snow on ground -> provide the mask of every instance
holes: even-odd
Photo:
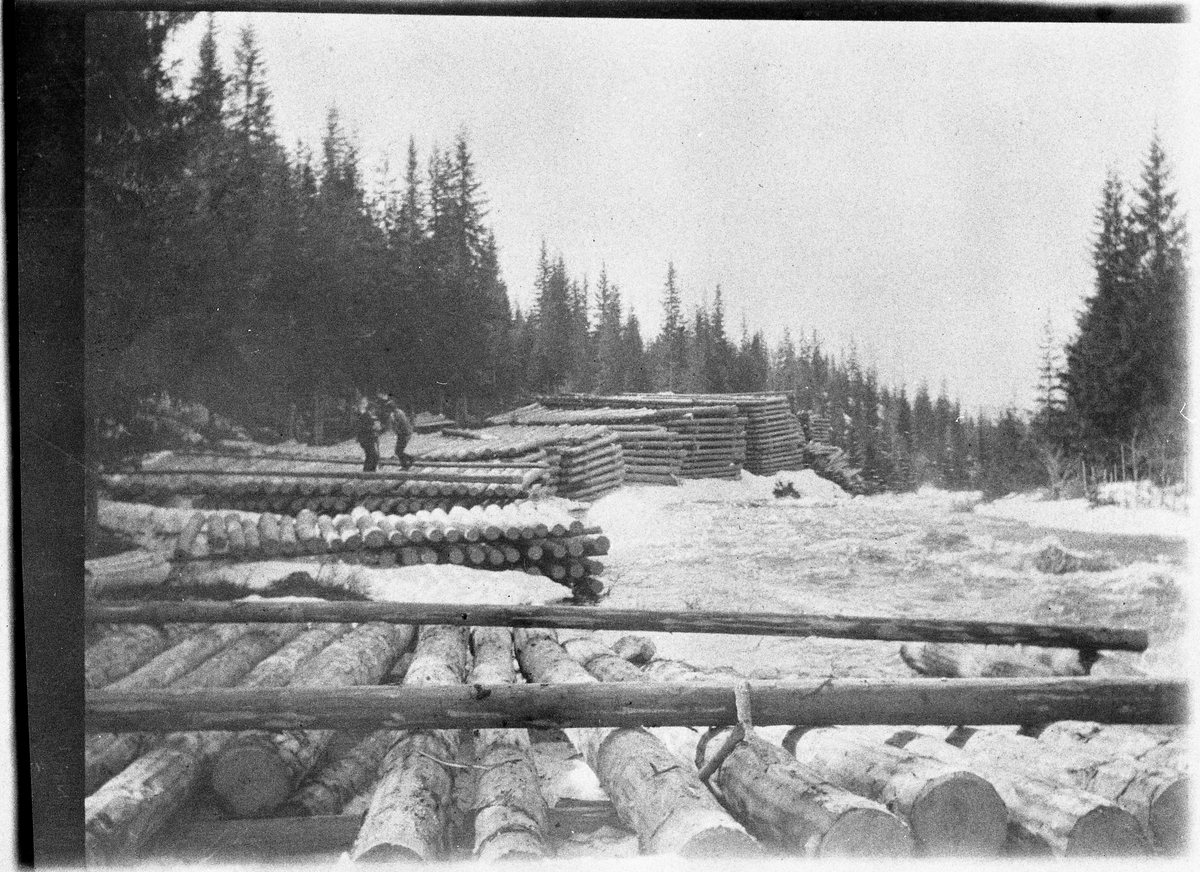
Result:
[[[604,577],[612,590],[599,608],[703,609],[968,619],[1145,628],[1151,633],[1151,650],[1129,661],[1155,675],[1179,674],[1184,667],[1183,631],[1186,548],[1180,528],[1153,517],[1073,533],[1038,524],[1039,514],[1014,510],[1011,516],[973,509],[981,495],[936,491],[851,498],[830,493],[828,482],[800,473],[783,473],[773,478],[744,474],[742,481],[690,480],[678,487],[626,486],[594,502],[587,521],[601,526],[612,543]],[[758,678],[837,675],[871,677],[912,675],[898,656],[899,644],[832,639],[660,633],[651,635],[661,655],[707,666],[730,666]],[[1037,571],[1034,557],[1051,543],[1104,559],[1113,570],[1052,575]],[[792,479],[803,499],[773,497],[775,479]],[[622,634],[606,633],[600,636],[611,643]]]
[[[1196,529],[1195,521],[1184,513],[1170,509],[1105,505],[1092,506],[1086,499],[1060,500],[1047,500],[1036,494],[1018,494],[976,506],[974,512],[987,517],[1015,519],[1035,526],[1099,534],[1138,535],[1188,539]]]

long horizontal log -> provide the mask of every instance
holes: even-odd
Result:
[[[947,641],[1037,645],[1048,647],[1144,651],[1149,643],[1146,630],[932,619],[676,610],[650,612],[634,609],[581,610],[564,606],[502,606],[428,603],[219,601],[104,603],[90,600],[85,606],[85,620],[103,623],[376,622],[674,632],[717,633],[863,639],[889,641]]]
[[[85,713],[90,732],[259,729],[276,730],[508,728],[582,726],[722,726],[737,723],[732,689],[688,684],[599,684],[592,686],[521,686],[481,688],[310,687],[261,690],[140,690],[121,692],[104,689],[86,692]],[[1057,720],[1093,720],[1111,723],[1171,724],[1187,722],[1187,684],[1183,681],[1071,679],[908,679],[886,680],[851,679],[751,683],[755,722],[760,725],[917,724],[991,724],[1044,723]]]

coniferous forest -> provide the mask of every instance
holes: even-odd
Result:
[[[90,14],[86,37],[86,375],[91,449],[98,457],[127,443],[104,438],[132,420],[139,401],[163,393],[205,405],[267,439],[344,439],[356,394],[387,390],[412,411],[442,413],[468,423],[541,394],[562,391],[789,391],[798,410],[829,416],[832,438],[873,488],[903,490],[926,484],[998,493],[1043,486],[1058,490],[1121,475],[1177,483],[1185,472],[1187,234],[1175,200],[1167,154],[1154,135],[1140,178],[1131,186],[1113,175],[1099,193],[1093,251],[1095,287],[1065,348],[1046,337],[1037,408],[986,415],[968,412],[944,389],[884,385],[851,351],[829,349],[814,335],[788,333],[772,348],[756,325],[729,325],[721,287],[692,292],[682,290],[687,265],[663,262],[662,331],[645,336],[614,275],[578,276],[547,239],[528,273],[535,277],[536,300],[524,310],[513,305],[499,267],[486,192],[467,131],[423,154],[415,140],[440,131],[414,131],[400,172],[370,173],[333,107],[318,148],[280,141],[273,124],[270,80],[252,29],[238,33],[234,66],[222,68],[211,17],[191,81],[173,83],[163,59],[164,45],[186,13]]]

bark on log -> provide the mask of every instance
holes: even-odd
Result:
[[[798,763],[794,757],[751,732],[714,771],[708,783],[716,796],[751,833],[790,852],[816,856],[907,856],[913,853],[914,841],[908,827],[880,803],[855,795],[845,786],[831,783],[824,773]],[[716,728],[703,735],[675,729],[668,739],[678,754],[686,754],[697,768],[702,768],[719,752],[729,738],[730,729]],[[729,684],[739,679],[729,673],[705,673],[676,661],[657,661],[654,668],[640,671],[626,663],[627,667],[650,679]],[[593,656],[588,666],[601,665],[617,673],[611,658]]]
[[[332,737],[330,730],[309,731],[290,730],[276,733],[247,732],[241,735],[222,750],[213,768],[212,785],[223,805],[234,815],[246,817],[270,813],[291,796],[304,776],[316,765]],[[292,678],[289,688],[328,688],[377,683],[388,672],[412,639],[413,631],[408,625],[368,624],[360,627],[333,643],[307,665],[303,673]]]
[[[1127,755],[1146,766],[1167,768],[1186,773],[1190,771],[1190,758],[1186,741],[1186,730],[1178,727],[1150,727],[1120,724],[1102,724],[1092,721],[1058,721],[1045,726],[1037,736],[1042,740],[1070,748],[1081,744],[1099,753]]]
[[[440,731],[416,731],[399,734],[383,762],[380,780],[350,854],[353,860],[443,859],[447,855],[455,760],[458,754],[458,732],[453,730]],[[460,627],[430,626],[422,628],[414,658],[405,675],[404,684],[410,686],[448,685],[461,684],[465,676],[468,658],[467,629]]]
[[[183,624],[169,624],[161,627],[142,624],[119,625],[85,649],[85,674],[84,687],[89,688],[102,687],[128,675],[149,662],[172,645],[197,632],[199,628]]]
[[[1028,776],[1011,768],[1008,760],[995,765],[984,758],[971,756],[943,741],[915,732],[903,732],[891,737],[890,744],[958,766],[964,766],[978,773],[993,785],[1004,801],[1009,813],[1009,839],[1022,849],[1046,849],[1059,856],[1123,856],[1148,854],[1150,846],[1141,826],[1132,815],[1101,797],[1079,789]]]
[[[218,732],[170,734],[149,753],[143,755],[85,800],[85,850],[88,863],[128,863],[138,855],[180,808],[184,807],[199,787],[206,763],[221,746],[233,738],[233,734]],[[263,688],[285,684],[299,667],[349,628],[335,625],[310,630],[258,664],[242,682],[243,687]]]
[[[330,761],[310,776],[285,806],[283,814],[316,816],[338,814],[347,803],[375,781],[381,763],[400,734],[395,731],[381,730],[372,733],[358,742],[336,759]]]
[[[613,729],[571,729],[564,732],[593,769],[621,819],[637,833],[643,853],[675,853],[685,856],[753,856],[760,852],[753,840],[724,812],[694,774],[657,739],[641,727]],[[547,630],[515,630],[514,641],[522,671],[532,681],[551,683],[589,683],[597,680],[567,654]]]
[[[273,603],[260,601],[196,602],[86,603],[84,612],[89,621],[111,623],[225,621],[394,621],[400,623],[521,626],[610,630],[747,634],[753,635],[807,636],[894,641],[930,639],[1016,643],[1037,641],[1038,645],[1071,648],[1104,648],[1143,651],[1149,643],[1146,631],[1119,629],[932,619],[884,618],[719,611],[611,609],[584,611],[568,606],[500,606],[417,603],[359,602],[316,603],[304,602]]]
[[[251,631],[252,627],[243,624],[223,623],[214,625],[183,639],[136,670],[117,681],[108,685],[107,690],[119,691],[167,687],[222,649]]]
[[[901,657],[907,665],[919,674],[937,677],[959,678],[1076,676],[1086,674],[1091,663],[1081,659],[1080,652],[1067,649],[1038,648],[1030,646],[950,644],[927,642],[901,645]]]
[[[709,783],[717,797],[754,834],[789,851],[810,856],[911,856],[915,845],[909,828],[880,804],[830,784],[820,773],[806,766],[780,748],[752,734],[741,741],[715,770]],[[728,740],[731,728],[717,728],[704,735],[697,748],[696,766],[706,766]]]
[[[1174,770],[1148,767],[1123,754],[1109,754],[1083,746],[1069,748],[1027,737],[983,729],[974,732],[961,747],[969,757],[987,761],[987,765],[1006,765],[1033,777],[1052,779],[1066,785],[1077,787],[1107,799],[1134,815],[1153,837],[1156,844],[1165,850],[1175,852],[1183,848],[1188,824],[1186,801],[1187,785],[1185,776]]]
[[[547,830],[548,809],[539,785],[538,776],[530,751],[530,742],[527,730],[478,730],[474,737],[476,762],[483,767],[476,784],[474,810],[474,853],[477,858],[489,862],[502,859],[535,859],[551,854]],[[512,684],[517,678],[513,666],[512,632],[509,628],[477,627],[470,630],[474,661],[467,683],[478,685]]]
[[[259,662],[301,633],[301,625],[264,625],[239,638],[172,683],[172,690],[184,690],[203,687],[232,687]],[[89,736],[85,745],[85,796],[90,794],[123,769],[157,741],[155,734],[133,733],[122,733],[114,736]]]
[[[395,729],[513,727],[636,726],[647,723],[669,726],[736,724],[735,708],[726,688],[697,685],[596,684],[567,691],[563,687],[523,685],[496,688],[482,700],[465,688],[330,687],[319,691],[296,687],[252,694],[237,690],[195,691],[186,695],[160,690],[114,693],[106,688],[85,693],[85,712],[92,731],[207,729]],[[757,723],[762,725],[929,724],[1035,723],[1068,718],[1098,718],[1112,723],[1187,723],[1187,682],[1173,681],[1074,679],[963,679],[952,682],[935,679],[808,679],[795,681],[753,682],[750,693]]]
[[[908,822],[922,855],[994,856],[1000,853],[1007,835],[1007,812],[1002,799],[991,784],[967,768],[954,766],[887,744],[877,729],[843,727],[793,731],[790,749],[797,759],[837,786],[879,802]]]

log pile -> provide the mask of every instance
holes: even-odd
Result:
[[[1182,790],[1159,769],[1150,778],[1129,774],[1150,769],[1132,758],[1174,741],[1171,732],[1122,735],[1131,729],[1074,722],[1054,725],[1038,740],[972,729],[891,727],[755,728],[738,740],[732,728],[566,726],[565,733],[595,772],[623,824],[638,835],[645,853],[754,853],[752,835],[773,850],[813,856],[907,856],[914,846],[924,854],[985,855],[996,852],[1008,826],[1008,849],[1064,855],[1146,853],[1145,826],[1163,849],[1178,843]],[[216,759],[218,791],[236,815],[260,814],[284,801],[287,814],[334,815],[354,796],[377,781],[366,823],[345,833],[358,857],[452,858],[468,851],[483,859],[538,857],[548,853],[547,812],[530,759],[527,735],[505,718],[475,732],[473,745],[455,730],[416,724],[403,731],[405,704],[391,703],[387,722],[319,770],[320,750],[333,742],[328,722],[278,733],[176,733],[150,745],[150,751],[88,799],[90,857],[131,858],[195,790],[206,760]],[[473,684],[490,686],[486,704],[503,713],[501,687],[514,680],[513,653],[528,680],[577,691],[545,711],[562,712],[583,683],[631,682],[629,700],[648,682],[703,684],[731,696],[744,679],[731,669],[701,671],[676,661],[656,660],[649,640],[628,636],[611,649],[588,635],[559,645],[552,630],[426,625],[404,679],[406,687]],[[300,669],[293,663],[291,686],[333,692],[336,684],[382,682],[413,634],[410,627],[363,624]],[[307,632],[254,669],[241,683],[263,698],[287,680],[263,682],[261,668],[312,634]],[[1116,755],[1085,750],[1084,738],[1128,749]],[[337,711],[366,707],[364,698],[331,701]],[[432,706],[443,715],[464,705],[462,700]],[[124,628],[108,628],[97,644],[120,637]],[[771,724],[770,707],[756,697],[755,708]],[[826,694],[819,686],[791,696]],[[212,661],[210,673],[234,674]],[[1053,737],[1077,750],[1063,754]]]
[[[208,761],[237,734],[220,732],[168,733],[153,747],[85,800],[85,847],[88,863],[131,863],[200,790]],[[240,683],[241,687],[258,688],[284,685],[317,654],[346,631],[348,627],[333,625],[309,630],[257,665]]]
[[[1006,766],[1034,778],[1081,789],[1102,797],[1135,816],[1159,848],[1168,852],[1177,852],[1184,847],[1188,825],[1186,776],[1174,769],[1146,764],[1123,753],[1080,744],[1073,747],[991,729],[960,730],[952,739],[972,760],[981,761],[984,766]]]
[[[121,499],[156,501],[179,495],[200,498],[207,506],[250,511],[296,512],[306,508],[315,511],[343,511],[356,505],[398,513],[441,506],[499,504],[547,491],[557,459],[533,445],[480,448],[476,440],[456,439],[446,441],[461,445],[462,458],[443,457],[454,452],[449,448],[434,451],[439,462],[415,463],[408,471],[387,463],[374,473],[363,473],[346,461],[287,456],[225,456],[206,454],[162,454],[145,463],[141,470],[105,475],[106,489]]]
[[[610,428],[596,424],[560,424],[554,425],[498,424],[479,431],[470,431],[482,440],[525,441],[542,445],[551,459],[546,485],[552,492],[572,499],[592,500],[619,487],[624,480],[625,466],[622,447],[616,435]]]
[[[733,429],[719,423],[701,424],[705,419],[694,415],[690,434],[700,447],[712,449],[726,444],[735,452],[735,459],[728,462],[742,465],[754,474],[769,475],[783,469],[800,469],[803,465],[802,448],[804,437],[798,420],[791,411],[787,393],[759,393],[754,394],[628,394],[609,396],[574,394],[539,397],[539,402],[554,409],[583,409],[603,407],[666,410],[693,407],[734,407]],[[691,472],[697,477],[734,477],[712,456],[707,463],[695,463]],[[743,424],[741,431],[736,428],[739,418]],[[685,462],[685,475],[690,474]]]
[[[611,425],[623,450],[626,469],[625,481],[629,483],[672,485],[678,485],[688,452],[686,441],[681,435],[667,427],[650,424],[622,424]]]
[[[829,782],[821,773],[804,766],[752,732],[736,739],[731,754],[719,756],[729,738],[730,728],[719,728],[702,733],[679,727],[650,729],[697,777],[712,763],[708,785],[722,805],[756,837],[786,852],[814,856],[909,856],[912,840],[907,828],[880,804]],[[703,673],[675,661],[657,661],[642,671],[593,639],[585,637],[567,642],[563,647],[597,679],[607,681],[677,680],[730,683],[727,677]]]
[[[536,425],[603,425],[614,431],[623,450],[626,466],[626,482],[675,485],[682,474],[699,477],[711,472],[729,476],[730,465],[739,465],[744,454],[744,422],[737,418],[737,406],[669,406],[665,408],[600,406],[572,408],[550,408],[542,403],[533,404],[491,417],[489,424]]]
[[[802,414],[800,420],[803,428],[806,441],[819,443],[828,445],[832,444],[832,429],[830,416],[822,414],[810,412]]]
[[[222,805],[234,815],[246,817],[271,813],[292,796],[304,778],[320,761],[335,733],[327,730],[291,730],[273,733],[247,731],[225,744],[215,758],[211,776],[212,786]],[[413,627],[392,624],[364,624],[336,640],[310,661],[303,670],[292,677],[288,687],[328,688],[378,683],[392,668],[414,636]]]
[[[280,556],[335,555],[338,560],[381,566],[428,564],[454,564],[494,570],[518,570],[541,575],[590,596],[599,595],[604,587],[597,577],[604,572],[604,564],[595,558],[608,554],[609,542],[596,528],[587,528],[564,509],[550,502],[525,501],[504,506],[440,509],[400,516],[356,507],[351,512],[328,516],[304,510],[295,516],[194,512],[176,539],[173,550],[178,560],[223,559],[256,560]]]

